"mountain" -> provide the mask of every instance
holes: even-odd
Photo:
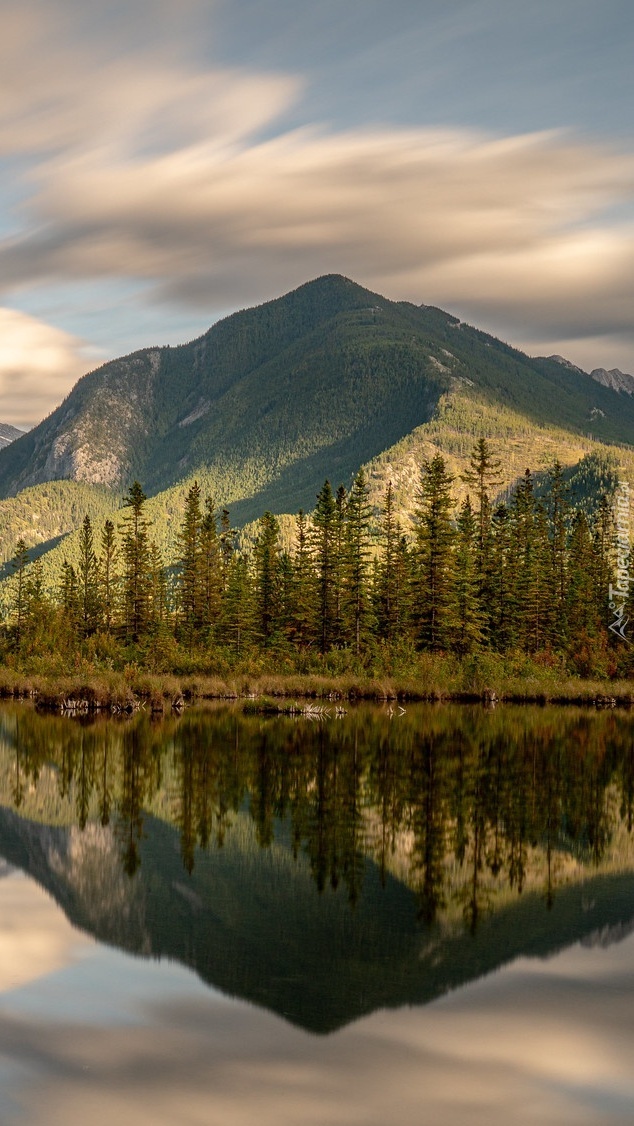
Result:
[[[617,368],[607,370],[603,368],[597,368],[590,373],[591,377],[601,384],[614,390],[619,393],[624,393],[630,395],[634,395],[634,376],[622,372]]]
[[[623,395],[558,358],[533,358],[435,308],[390,301],[338,275],[327,275],[265,305],[236,313],[213,326],[202,338],[180,347],[150,348],[112,362],[83,377],[60,407],[38,426],[0,452],[0,496],[7,497],[50,480],[67,479],[121,491],[136,476],[151,495],[198,475],[220,503],[230,503],[237,523],[256,518],[267,506],[278,513],[313,507],[316,492],[326,476],[347,483],[362,464],[374,464],[423,428],[426,441],[461,458],[482,432],[514,441],[527,434],[527,456],[536,449],[534,436],[547,435],[555,451],[571,442],[570,463],[591,451],[590,441],[629,447],[634,437],[634,397]]]
[[[4,448],[19,438],[23,436],[25,432],[9,424],[4,423],[0,423],[0,449]]]

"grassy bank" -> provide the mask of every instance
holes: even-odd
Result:
[[[84,666],[62,674],[46,670],[30,671],[0,666],[0,697],[33,699],[42,708],[80,712],[101,710],[126,711],[142,706],[159,714],[199,701],[244,699],[251,710],[289,711],[291,706],[280,701],[317,701],[333,703],[340,701],[497,701],[543,703],[572,703],[631,706],[634,701],[634,680],[585,679],[567,674],[561,669],[520,657],[510,660],[485,655],[460,661],[456,657],[421,654],[408,671],[377,675],[366,672],[322,673],[267,672],[259,668],[240,668],[218,674],[177,674],[151,673],[135,667],[106,671]]]

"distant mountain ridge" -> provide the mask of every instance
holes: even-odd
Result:
[[[612,389],[619,393],[634,394],[634,376],[622,372],[617,368],[607,370],[603,368],[597,368],[590,373],[592,378],[603,385]]]
[[[9,424],[4,423],[0,423],[0,450],[19,438],[24,436],[25,432]]]

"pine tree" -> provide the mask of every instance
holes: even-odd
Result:
[[[392,482],[388,481],[381,512],[381,531],[382,548],[377,567],[375,582],[375,598],[377,623],[380,636],[390,643],[394,640],[398,626],[398,610],[396,592],[397,588],[396,575],[396,563],[400,530],[394,512],[394,499]]]
[[[317,505],[313,514],[313,524],[311,537],[317,578],[317,624],[318,642],[321,653],[326,653],[331,646],[336,630],[338,559],[338,547],[337,508],[329,481],[326,480],[317,498]]]
[[[297,518],[297,526],[293,564],[293,609],[290,630],[292,639],[301,651],[307,649],[313,641],[316,612],[315,602],[316,598],[316,577],[312,562],[311,551],[305,513],[300,509]]]
[[[504,652],[512,648],[516,640],[514,591],[515,579],[511,546],[512,532],[511,517],[508,507],[501,503],[494,511],[492,519],[491,582],[491,599],[487,608],[487,636],[494,647],[499,651]]]
[[[492,515],[491,492],[501,480],[500,461],[494,458],[487,440],[481,436],[471,453],[469,468],[462,476],[462,480],[473,488],[476,500],[477,537],[476,544],[476,572],[478,580],[481,600],[485,599],[489,593],[491,538],[491,521]]]
[[[465,655],[481,645],[483,641],[484,614],[480,605],[477,567],[478,539],[478,525],[472,509],[469,497],[462,504],[457,524],[457,537],[455,557],[455,573],[454,588],[456,624],[453,634],[453,646],[460,655]]]
[[[97,557],[94,548],[92,522],[87,514],[82,524],[79,535],[79,560],[77,570],[77,586],[79,606],[79,612],[82,636],[86,637],[95,632],[100,625],[101,617],[101,610],[99,594],[99,573]]]
[[[221,620],[221,636],[236,655],[242,655],[252,642],[254,629],[254,612],[253,583],[246,557],[235,554],[232,558],[228,568],[226,587],[222,601]]]
[[[169,615],[167,582],[165,565],[158,545],[152,540],[149,544],[149,590],[147,615],[148,619],[147,628],[156,634],[163,627],[167,627]]]
[[[82,618],[81,616],[77,577],[74,567],[64,558],[62,565],[59,599],[64,615],[64,620],[73,640],[78,639],[80,635]]]
[[[345,531],[345,541],[342,571],[345,619],[348,625],[347,632],[356,656],[360,655],[362,638],[366,635],[370,614],[370,601],[368,585],[369,577],[370,533],[371,508],[369,504],[369,490],[363,468],[356,476],[347,501]]]
[[[566,601],[566,615],[568,638],[568,652],[579,674],[583,676],[591,675],[596,669],[596,659],[603,647],[601,609],[597,604],[596,582],[595,578],[597,559],[588,522],[584,512],[580,510],[575,513],[570,539],[567,568],[568,578]]]
[[[345,487],[340,483],[335,496],[335,527],[333,560],[334,608],[331,644],[340,645],[344,640],[345,578],[345,560],[348,508],[348,497]]]
[[[509,557],[512,579],[512,628],[515,640],[527,653],[533,647],[534,639],[533,631],[536,609],[535,604],[537,553],[534,486],[532,473],[528,468],[513,493],[510,510],[511,530]]]
[[[536,652],[554,643],[559,632],[560,620],[557,616],[557,607],[554,595],[557,585],[557,579],[546,514],[542,504],[537,504],[534,523],[535,535],[534,551],[529,586],[528,644],[531,651]]]
[[[280,624],[279,618],[281,587],[279,534],[279,524],[274,515],[267,510],[259,520],[259,532],[256,540],[254,553],[255,583],[256,631],[258,638],[265,647],[269,646]]]
[[[122,600],[123,604],[124,630],[126,638],[136,642],[147,632],[149,625],[149,609],[151,590],[150,551],[148,525],[144,510],[146,497],[139,483],[135,481],[129,490],[123,506],[127,509],[122,528],[123,582]]]
[[[235,537],[235,530],[231,526],[230,518],[228,509],[224,508],[221,513],[219,542],[221,562],[222,588],[224,591],[227,586],[229,573],[234,553]]]
[[[200,560],[202,591],[202,625],[207,634],[214,631],[217,625],[220,613],[223,587],[223,557],[219,538],[214,503],[208,496],[205,501],[200,534]]]
[[[20,538],[17,543],[11,563],[11,572],[15,579],[12,612],[14,623],[13,633],[16,647],[20,648],[28,606],[28,598],[27,569],[30,559],[24,539]]]
[[[201,494],[199,483],[195,481],[188,491],[185,504],[185,511],[178,537],[179,556],[177,561],[178,569],[178,583],[177,592],[179,621],[185,644],[191,647],[199,634],[203,623],[203,586],[201,570],[201,547],[202,527]]]
[[[614,563],[616,552],[617,533],[613,508],[607,496],[603,494],[600,500],[593,523],[592,534],[594,553],[593,577],[594,581],[594,600],[601,624],[607,624],[608,616],[609,588],[614,576]],[[624,538],[628,548],[624,553],[627,558],[629,556],[629,520],[623,521],[628,527]]]
[[[569,491],[565,481],[563,467],[556,458],[548,471],[546,481],[546,510],[548,518],[549,536],[551,545],[552,565],[555,583],[553,594],[557,616],[563,622],[565,600],[567,531],[570,516]]]
[[[416,602],[414,612],[418,621],[419,637],[424,647],[436,651],[450,646],[455,621],[453,599],[454,587],[454,566],[453,551],[455,536],[451,521],[453,506],[451,495],[452,476],[448,474],[444,459],[438,454],[432,460],[423,462],[421,483],[418,498],[416,541],[417,556],[414,580]]]
[[[118,553],[115,537],[115,528],[113,522],[108,519],[104,524],[101,535],[101,550],[98,567],[98,573],[100,593],[100,599],[103,617],[103,625],[107,633],[112,632],[116,614],[118,579],[116,572]]]

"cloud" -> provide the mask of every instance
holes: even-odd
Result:
[[[69,391],[86,367],[86,358],[82,351],[80,342],[64,332],[15,310],[0,307],[0,421],[22,428],[30,427],[51,411]]]
[[[24,1118],[35,1126],[95,1122],[173,1123],[290,1126],[300,1123],[419,1126],[421,1121],[480,1126],[529,1126],[536,1122],[620,1124],[631,1120],[634,1095],[631,1068],[633,945],[631,939],[607,950],[572,948],[548,961],[523,959],[430,1005],[377,1012],[328,1037],[312,1037],[254,1006],[239,1002],[220,1002],[200,985],[197,990],[169,964],[130,963],[98,949],[83,975],[65,975],[63,1011],[50,1011],[34,999],[26,1011],[0,1019],[0,1046],[7,1062],[2,1089],[11,1093]],[[111,1009],[95,1021],[86,1008],[88,986],[91,997],[108,989]],[[69,1006],[78,1011],[74,1021],[68,1018]]]
[[[284,117],[302,88],[298,76],[212,67],[154,45],[118,52],[89,36],[64,38],[47,9],[18,10],[10,6],[0,53],[0,149],[10,161],[19,159],[25,200],[13,216],[18,227],[0,243],[0,290],[8,295],[44,283],[124,278],[143,282],[148,299],[214,313],[270,297],[324,272],[340,272],[394,297],[444,305],[509,337],[544,341],[622,334],[628,348],[632,342],[631,309],[634,296],[634,157],[628,153],[556,132],[498,138],[461,129],[373,129],[335,132],[326,128],[285,129]]]
[[[52,907],[50,897],[32,881],[25,879],[22,873],[14,873],[3,881],[1,891],[2,912],[0,924],[0,1003],[6,1003],[6,995],[30,983],[37,981],[72,963],[81,946],[88,946],[88,939],[79,938],[62,913]]]

